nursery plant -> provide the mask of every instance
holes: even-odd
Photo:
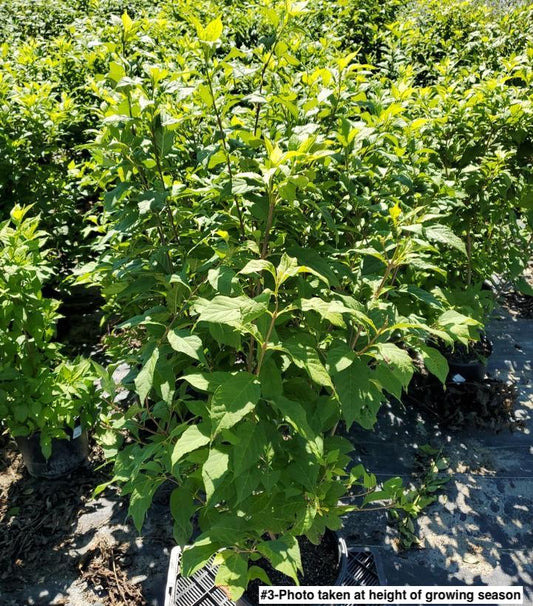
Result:
[[[67,360],[62,356],[59,345],[53,341],[55,325],[59,316],[57,312],[58,301],[43,297],[42,288],[52,271],[47,261],[44,246],[47,234],[40,230],[38,217],[29,218],[30,207],[14,205],[9,220],[0,224],[0,421],[13,437],[39,435],[43,453],[46,458],[50,458],[53,438],[67,438],[67,428],[73,429],[77,424],[87,428],[96,423],[97,413],[95,390],[95,375],[90,361],[85,359]]]
[[[397,200],[375,203],[371,196],[353,207],[354,198],[331,178],[353,160],[348,147],[360,131],[339,114],[349,111],[336,102],[365,81],[353,56],[332,56],[326,70],[323,55],[295,99],[281,98],[294,63],[300,50],[299,5],[284,4],[282,16],[265,11],[265,19],[274,36],[248,54],[227,46],[220,18],[205,25],[192,19],[197,34],[183,36],[178,69],[145,63],[137,42],[147,24],[124,15],[117,32],[124,45],[95,87],[102,99],[102,126],[92,147],[93,173],[106,188],[100,216],[94,218],[99,262],[80,270],[80,280],[100,284],[110,310],[124,319],[117,327],[114,354],[132,368],[123,384],[135,394],[128,407],[116,406],[105,419],[104,450],[114,462],[114,479],[130,497],[130,513],[139,529],[156,491],[166,480],[176,484],[170,498],[176,542],[184,546],[183,571],[190,575],[217,553],[218,582],[238,598],[252,578],[268,579],[256,563],[262,557],[296,581],[301,566],[297,536],[305,535],[316,544],[327,528],[337,529],[345,512],[381,500],[413,514],[432,499],[415,499],[396,477],[378,488],[375,478],[360,466],[350,469],[352,446],[339,430],[357,423],[371,430],[381,403],[390,395],[399,397],[414,372],[408,348],[417,347],[430,370],[444,382],[448,370],[443,356],[426,342],[430,334],[451,343],[474,335],[477,322],[448,307],[421,289],[398,281],[401,272],[444,271],[437,266],[440,248],[454,246],[464,255],[464,244],[441,222],[442,216],[400,206]],[[327,79],[340,81],[319,107],[316,102],[317,90]],[[405,301],[420,299],[434,309],[429,322]],[[362,496],[358,506],[339,505],[339,499],[353,490]],[[113,384],[109,378],[103,387],[113,398]]]
[[[521,276],[533,252],[532,244],[533,218],[531,207],[532,184],[531,123],[533,112],[529,91],[532,77],[531,32],[531,5],[508,6],[506,11],[496,2],[488,8],[484,3],[468,2],[460,4],[421,2],[393,26],[386,43],[396,72],[402,75],[402,87],[396,89],[403,100],[416,95],[409,104],[411,116],[420,120],[419,139],[423,146],[432,151],[428,168],[440,180],[434,182],[432,205],[448,216],[446,223],[465,243],[466,257],[449,257],[446,287],[470,292],[473,299],[484,282],[495,282],[500,288],[511,285],[519,288],[527,288]],[[483,321],[488,317],[486,313],[477,317]]]

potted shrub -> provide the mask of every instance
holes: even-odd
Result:
[[[104,381],[111,407],[104,419],[103,447],[114,466],[114,479],[130,497],[129,511],[139,530],[156,491],[166,481],[175,486],[170,497],[176,543],[183,546],[182,571],[191,575],[215,556],[218,567],[217,580],[236,600],[252,580],[270,581],[260,564],[265,562],[297,582],[302,565],[298,536],[319,544],[328,529],[339,529],[342,515],[356,506],[339,505],[340,498],[356,487],[363,505],[386,499],[410,512],[420,507],[406,496],[397,477],[377,490],[375,478],[360,467],[351,470],[351,443],[337,431],[356,422],[370,430],[387,392],[398,397],[413,375],[413,364],[406,348],[418,346],[429,369],[444,382],[448,366],[437,350],[425,344],[429,334],[451,341],[468,331],[469,319],[441,305],[430,321],[413,310],[412,294],[428,299],[422,289],[407,291],[410,302],[399,308],[406,280],[413,272],[439,271],[439,245],[465,247],[440,221],[440,215],[402,207],[397,200],[377,205],[370,194],[355,212],[341,177],[352,158],[358,129],[342,119],[336,138],[329,133],[342,107],[329,102],[308,132],[302,125],[314,118],[321,75],[314,80],[298,77],[306,101],[288,110],[264,106],[263,97],[235,93],[234,63],[255,78],[254,87],[266,94],[265,71],[290,69],[283,50],[262,48],[253,53],[230,52],[232,64],[219,61],[224,45],[220,18],[198,29],[198,37],[180,37],[180,60],[188,66],[185,74],[147,63],[142,77],[134,69],[144,59],[137,38],[141,25],[124,16],[119,31],[123,44],[107,75],[99,80],[103,122],[91,150],[98,183],[107,185],[98,222],[98,262],[80,272],[80,280],[100,284],[109,309],[121,316],[113,348],[117,362],[127,361],[132,371],[122,383],[137,396],[125,407],[114,402],[112,380]],[[268,27],[285,36],[302,5],[287,4],[287,14],[264,13]],[[349,106],[352,90],[346,90],[343,74],[357,73],[351,56],[332,59],[342,100]],[[260,58],[253,71],[247,63],[250,56]],[[300,52],[297,39],[291,52]]]
[[[33,476],[55,477],[69,471],[81,463],[87,456],[87,429],[96,419],[95,378],[91,362],[80,358],[74,361],[65,360],[60,352],[60,346],[52,341],[57,320],[58,301],[42,297],[41,288],[52,271],[46,260],[46,254],[42,249],[46,235],[38,229],[38,219],[25,216],[29,209],[15,205],[9,219],[0,225],[0,420],[21,448],[26,466]]]

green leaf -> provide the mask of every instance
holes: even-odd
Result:
[[[294,246],[288,249],[288,253],[297,259],[299,264],[304,265],[313,270],[318,274],[320,274],[327,283],[333,286],[338,286],[339,282],[335,274],[332,270],[327,260],[322,257],[318,252],[310,248],[303,248],[298,246]]]
[[[446,381],[449,371],[448,363],[446,359],[437,349],[421,344],[418,347],[422,356],[425,365],[428,371],[434,375],[444,384]]]
[[[211,300],[198,298],[192,306],[192,312],[198,314],[198,320],[201,321],[235,325],[233,324],[241,322],[241,297],[229,297],[222,295],[217,295]]]
[[[146,514],[152,502],[153,496],[158,488],[166,478],[158,477],[152,477],[139,473],[135,479],[135,484],[130,497],[128,513],[132,518],[137,531],[141,531]]]
[[[195,510],[194,496],[186,484],[184,487],[176,487],[172,492],[170,498],[170,508],[171,514],[174,520],[173,531],[174,538],[177,544],[182,546],[186,544],[189,540],[193,530],[192,520]]]
[[[47,431],[42,430],[40,438],[40,444],[41,450],[45,459],[48,460],[52,453],[52,438]]]
[[[302,565],[299,545],[295,537],[288,535],[276,540],[263,542],[257,545],[257,550],[266,558],[267,558],[275,569],[290,577],[298,584],[298,572],[302,570]]]
[[[442,225],[433,225],[425,228],[425,235],[430,241],[434,241],[451,246],[466,255],[466,248],[464,243],[448,226]]]
[[[212,499],[217,489],[223,484],[225,475],[228,471],[229,461],[229,455],[218,448],[214,448],[209,451],[209,455],[202,468],[202,475],[206,496],[206,502],[209,503]]]
[[[234,481],[236,493],[236,504],[240,504],[244,500],[249,497],[261,482],[261,474],[259,470],[250,470],[246,473],[241,475],[237,475],[234,477]]]
[[[326,358],[326,365],[331,376],[344,370],[350,366],[356,358],[355,352],[345,343],[339,343],[332,347],[328,350]]]
[[[18,401],[13,408],[13,413],[15,420],[20,423],[24,423],[27,418],[29,413],[29,409],[28,404],[22,401]]]
[[[292,461],[284,471],[284,475],[288,475],[296,484],[296,486],[302,486],[311,493],[316,490],[318,478],[321,468],[317,463],[317,457],[314,453],[310,453],[308,448],[300,448],[295,454]]]
[[[208,537],[204,537],[194,542],[192,546],[185,547],[182,553],[181,565],[182,573],[186,576],[190,576],[205,566],[213,555],[217,552],[220,547],[217,543],[215,543]]]
[[[267,306],[243,295],[235,297],[230,297],[222,295],[218,295],[210,300],[198,298],[192,307],[193,313],[197,314],[199,321],[221,324],[226,324],[234,327],[252,321],[267,311]]]
[[[192,425],[183,432],[174,446],[171,456],[171,464],[173,466],[185,455],[206,445],[211,441],[209,427],[205,424],[201,423],[198,425]]]
[[[530,297],[533,297],[533,286],[525,279],[526,278],[520,277],[516,283],[516,287],[519,292]]]
[[[219,40],[222,34],[223,30],[223,25],[220,17],[218,17],[211,21],[205,28],[200,26],[198,28],[198,36],[201,41],[206,42],[215,42]]]
[[[435,296],[423,289],[413,285],[409,285],[405,286],[404,285],[397,289],[400,292],[406,292],[413,297],[425,303],[434,308],[442,310],[443,305]]]
[[[281,372],[276,363],[271,357],[262,365],[259,377],[261,384],[261,392],[263,397],[267,399],[281,395],[283,391],[283,385]]]
[[[128,14],[124,12],[121,17],[123,27],[126,34],[132,29],[133,23],[131,19]]]
[[[301,342],[297,337],[293,337],[283,343],[283,347],[290,355],[292,360],[297,367],[306,370],[312,380],[319,385],[333,387],[331,378],[321,361],[318,352],[312,345]]]
[[[232,466],[234,474],[237,478],[252,467],[257,466],[265,445],[266,440],[262,426],[246,422],[237,427],[234,431],[238,439],[238,442],[232,452]]]
[[[188,382],[197,390],[205,392],[212,393],[221,385],[231,378],[231,373],[227,372],[216,371],[209,373],[192,373],[188,375],[184,375],[182,379]]]
[[[399,400],[401,399],[404,386],[402,383],[389,366],[382,364],[378,364],[373,373],[377,382],[378,382],[382,389],[390,394]]]
[[[237,601],[243,594],[247,584],[248,576],[248,559],[244,554],[233,551],[221,551],[215,558],[214,564],[219,566],[215,580],[215,585],[219,587],[228,587],[232,601]]]
[[[191,335],[189,331],[176,329],[172,329],[167,336],[168,340],[171,346],[175,351],[183,353],[199,361],[204,360],[203,349],[203,345],[201,339],[195,335]]]
[[[285,419],[290,422],[294,429],[308,440],[312,440],[315,436],[315,435],[309,424],[305,408],[299,403],[284,397],[279,397],[275,399],[275,404]]]
[[[320,315],[325,320],[329,322],[333,325],[342,328],[346,326],[342,314],[345,313],[351,313],[351,310],[338,301],[325,301],[317,297],[314,297],[310,299],[304,299],[300,301],[300,308],[304,311],[314,311]]]
[[[213,437],[224,429],[229,429],[255,408],[260,396],[260,384],[257,378],[244,370],[232,376],[215,390],[211,400],[210,409],[211,414]]]
[[[376,421],[376,416],[383,398],[381,392],[371,381],[370,370],[367,364],[360,359],[356,359],[349,367],[334,376],[334,385],[342,410],[343,417],[348,427],[355,421],[367,429],[371,429]]]
[[[439,316],[437,323],[441,326],[449,327],[468,326],[478,326],[479,322],[460,313],[454,310],[448,310]]]
[[[221,345],[226,345],[236,350],[240,351],[242,347],[242,335],[237,329],[230,325],[210,323],[209,326],[209,334]]]
[[[408,352],[392,343],[381,343],[375,345],[372,352],[376,359],[385,361],[393,373],[400,382],[403,387],[407,387],[412,377],[414,370],[413,363]]]
[[[141,403],[144,403],[153,385],[155,369],[159,358],[159,349],[156,347],[153,351],[150,357],[137,376],[134,381],[135,387]]]
[[[246,275],[253,273],[260,273],[265,270],[271,273],[274,278],[276,275],[276,271],[273,264],[268,261],[260,259],[256,259],[249,262],[238,273]]]

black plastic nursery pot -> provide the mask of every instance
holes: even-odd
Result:
[[[464,363],[449,362],[449,369],[448,380],[459,382],[462,382],[462,379],[469,382],[473,381],[482,382],[486,373],[486,364],[478,360],[472,360],[472,361]]]
[[[343,584],[348,558],[348,551],[345,541],[334,532],[326,529],[322,542],[319,546],[314,546],[306,539],[300,540],[300,547],[304,569],[304,577],[301,584],[332,585],[339,586]],[[259,588],[264,583],[260,581],[252,581],[243,595],[237,602],[237,606],[259,606]],[[273,585],[287,585],[287,577],[272,569],[269,563],[265,561],[255,563],[266,568],[267,573]],[[310,547],[313,554],[310,560],[308,553]],[[293,587],[292,583],[287,587]]]
[[[38,478],[54,479],[68,474],[76,469],[87,460],[89,452],[87,431],[78,426],[72,430],[70,428],[66,430],[70,438],[62,439],[52,438],[52,454],[47,460],[44,456],[41,449],[39,431],[27,437],[20,436],[15,438],[23,457],[24,463],[31,476]]]
[[[475,381],[480,382],[484,380],[486,373],[487,364],[486,359],[492,354],[492,344],[483,334],[481,339],[468,349],[462,347],[452,354],[445,354],[448,361],[449,369],[448,380],[457,382],[468,381]]]
[[[213,557],[207,565],[190,577],[183,577],[179,572],[181,556],[181,547],[175,547],[171,553],[165,596],[165,606],[255,606],[245,595],[236,602],[231,601],[223,591],[214,585],[217,569],[212,565]],[[348,549],[344,540],[335,535],[338,542],[339,557],[338,561],[337,580],[331,585],[342,586],[366,586],[385,585],[386,581],[378,555],[370,549],[356,548]]]

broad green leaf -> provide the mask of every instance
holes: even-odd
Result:
[[[175,351],[183,353],[199,361],[203,360],[203,345],[201,339],[196,335],[191,335],[189,331],[185,330],[173,329],[166,335],[171,346]]]
[[[262,426],[258,424],[253,424],[249,422],[244,422],[239,427],[234,430],[236,435],[239,440],[232,452],[232,466],[235,476],[243,475],[248,469],[257,465],[262,454],[266,440]]]
[[[246,275],[253,273],[260,273],[265,270],[272,274],[275,278],[276,274],[276,270],[274,266],[271,262],[261,259],[256,259],[248,262],[238,273]]]
[[[222,18],[218,17],[213,20],[205,27],[198,27],[198,36],[201,41],[206,42],[215,42],[219,40],[222,34],[223,30]]]
[[[216,491],[223,483],[228,470],[229,462],[229,455],[218,448],[212,448],[209,452],[208,458],[203,465],[202,470],[202,477],[204,485],[206,497],[206,502],[209,503]]]
[[[331,268],[329,262],[313,249],[308,248],[304,248],[297,246],[293,246],[288,249],[289,254],[297,259],[299,264],[306,266],[322,276],[325,282],[333,286],[338,286],[339,284],[337,277]]]
[[[533,297],[533,287],[525,278],[521,277],[522,278],[519,278],[516,284],[516,287],[519,292],[530,297]]]
[[[292,578],[298,584],[298,572],[302,571],[302,565],[299,545],[295,537],[286,534],[284,537],[273,541],[266,541],[258,544],[257,549],[263,556],[267,558],[275,569]]]
[[[294,429],[308,440],[312,440],[315,435],[309,424],[306,411],[302,404],[284,397],[279,397],[275,399],[275,403],[282,415],[290,422]]]
[[[454,310],[448,310],[441,314],[436,322],[441,326],[449,327],[458,326],[478,326],[479,322],[460,313]]]
[[[209,323],[209,334],[221,345],[226,345],[238,351],[242,351],[242,335],[240,331],[232,325]]]
[[[159,349],[156,347],[153,351],[150,357],[137,376],[134,381],[137,393],[141,402],[144,403],[153,385],[156,366],[159,359]]]
[[[398,290],[400,292],[406,292],[413,297],[425,303],[434,308],[442,310],[443,304],[432,294],[423,289],[413,285],[409,285],[405,286],[402,285]]]
[[[345,343],[339,343],[328,350],[326,358],[326,364],[330,375],[336,374],[346,369],[352,364],[356,357],[355,352]]]
[[[282,285],[286,280],[298,274],[298,263],[296,259],[292,257],[289,257],[285,252],[281,258],[280,262],[276,269],[276,283],[278,287]]]
[[[342,328],[346,326],[342,314],[345,313],[351,313],[351,310],[338,301],[325,301],[317,297],[314,297],[310,299],[302,299],[300,302],[300,306],[303,311],[314,311],[320,315],[325,320],[329,322],[333,325]]]
[[[237,601],[243,594],[247,584],[248,574],[248,559],[244,554],[233,551],[223,551],[216,555],[214,564],[218,565],[218,569],[215,580],[215,585],[219,587],[225,587],[229,589],[230,594],[232,601]]]
[[[449,369],[448,363],[445,357],[435,348],[420,344],[418,348],[420,351],[427,370],[437,377],[443,384],[445,383],[448,375]]]
[[[464,243],[448,226],[442,225],[433,225],[425,228],[425,235],[430,241],[434,241],[451,246],[466,255],[466,248]]]
[[[204,424],[197,425],[192,425],[185,430],[181,435],[174,446],[171,456],[171,463],[173,467],[182,457],[191,452],[206,445],[210,442],[210,429]]]
[[[299,485],[303,486],[308,492],[313,492],[316,488],[318,477],[321,469],[317,462],[317,458],[316,454],[310,452],[310,448],[302,449],[293,456],[293,460],[284,471],[284,475],[286,475]]]
[[[124,11],[121,18],[123,27],[126,34],[132,29],[133,23],[131,19],[128,14]]]
[[[210,300],[198,298],[192,307],[192,312],[198,314],[198,320],[208,322],[222,324],[227,324],[233,326],[238,326],[247,322],[251,322],[262,314],[266,312],[267,306],[263,303],[258,302],[246,296],[229,297],[222,295],[218,295]]]
[[[381,343],[375,345],[372,352],[376,359],[385,361],[385,362],[404,387],[408,386],[414,371],[413,362],[408,352],[392,343]]]
[[[164,477],[153,477],[142,474],[138,474],[135,480],[135,484],[132,492],[130,496],[128,513],[132,517],[136,529],[140,532],[142,528],[146,514],[152,502],[153,497],[158,487],[162,484],[165,479]]]
[[[249,521],[241,512],[227,512],[219,511],[215,510],[205,511],[205,517],[204,522],[208,529],[198,537],[198,541],[201,541],[205,538],[209,538],[211,542],[220,544],[226,547],[233,544],[236,536],[248,530],[250,526]]]
[[[188,486],[184,486],[176,487],[172,492],[170,498],[170,511],[174,521],[173,530],[173,534],[177,544],[182,546],[186,544],[189,540],[193,530],[192,520],[195,510],[195,503],[193,495]]]
[[[284,342],[283,346],[290,355],[293,362],[299,368],[305,369],[313,381],[319,385],[333,387],[331,378],[321,361],[317,350],[311,345],[303,343],[296,337],[292,338]]]
[[[270,358],[263,363],[259,376],[261,383],[261,392],[263,397],[267,399],[276,397],[282,394],[283,390],[283,386],[282,375],[280,369],[276,363],[272,358]]]
[[[223,295],[219,295],[210,300],[198,298],[192,306],[192,312],[198,314],[198,320],[201,321],[228,324],[233,324],[241,322],[241,302],[240,297],[228,297]]]
[[[334,385],[341,407],[343,417],[348,427],[355,421],[366,429],[371,429],[376,421],[376,416],[383,398],[379,389],[371,382],[370,369],[363,359],[356,359],[349,367],[334,376]]]
[[[234,476],[234,482],[236,493],[236,504],[239,504],[250,496],[260,483],[262,478],[260,470],[251,469],[246,473]]]
[[[232,376],[215,390],[211,400],[210,407],[213,436],[214,436],[224,429],[228,429],[232,427],[255,408],[260,396],[260,384],[255,376],[245,371],[242,371]]]
[[[205,566],[213,555],[219,550],[220,546],[219,544],[215,543],[208,537],[204,537],[194,542],[193,545],[185,547],[182,553],[181,565],[182,573],[186,576],[190,576]]]
[[[28,416],[29,412],[29,408],[27,403],[20,401],[14,405],[13,410],[13,415],[16,421],[20,423],[24,423]]]
[[[193,373],[183,376],[182,379],[186,381],[196,389],[200,391],[212,393],[221,385],[231,378],[231,373],[219,371],[208,373]]]
[[[387,392],[399,400],[401,400],[404,385],[398,377],[388,365],[384,364],[378,364],[374,371],[374,375],[375,379],[379,384],[383,390]]]

